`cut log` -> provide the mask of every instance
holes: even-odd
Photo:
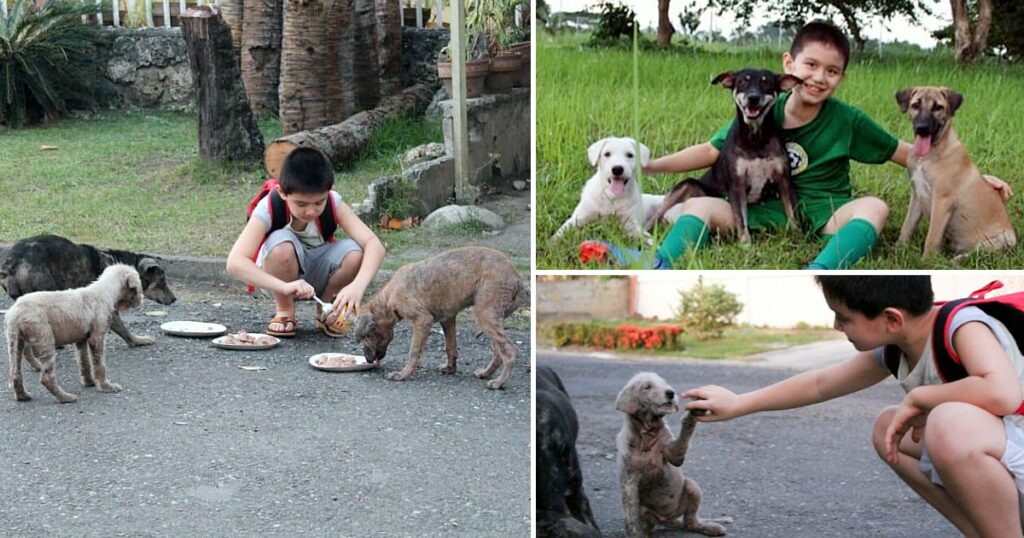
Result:
[[[361,112],[340,123],[313,130],[297,132],[277,139],[267,146],[264,156],[264,166],[270,177],[277,178],[282,163],[287,154],[299,146],[314,147],[324,152],[334,164],[354,158],[370,139],[374,129],[390,117],[421,115],[434,95],[434,87],[426,84],[418,84],[382,100],[376,108]]]
[[[249,104],[241,79],[237,57],[234,52],[231,31],[215,6],[207,5],[189,9],[181,18],[183,37],[187,46],[189,62],[196,90],[198,118],[199,155],[204,159],[218,161],[253,161],[258,159],[264,148],[264,142]]]

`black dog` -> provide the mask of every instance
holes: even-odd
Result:
[[[577,417],[565,388],[555,372],[550,367],[540,366],[536,372],[536,463],[537,475],[536,490],[537,528],[539,537],[599,537],[600,533],[583,489],[581,471],[575,446],[578,430]]]
[[[51,235],[44,235],[23,239],[14,245],[0,266],[0,282],[12,300],[30,292],[60,290],[83,287],[94,281],[109,264],[122,263],[135,267],[140,275],[145,297],[164,305],[170,305],[177,299],[168,288],[164,272],[154,257],[118,250],[101,250],[89,245],[78,245],[62,237]],[[110,328],[131,346],[153,344],[153,337],[141,337],[133,335],[115,311]]]
[[[647,220],[646,229],[651,229],[663,216],[669,208],[695,196],[727,197],[732,207],[735,224],[741,241],[750,241],[747,216],[747,204],[756,202],[765,197],[765,187],[770,183],[774,184],[782,201],[790,227],[796,229],[796,192],[791,179],[788,157],[779,135],[780,129],[773,117],[773,108],[779,92],[787,91],[803,81],[792,75],[779,75],[767,70],[745,69],[740,71],[721,73],[711,81],[731,90],[736,108],[736,118],[732,124],[718,159],[700,180],[688,179],[679,182],[665,197],[662,204]]]

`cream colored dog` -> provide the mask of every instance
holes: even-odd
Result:
[[[596,172],[585,184],[578,204],[571,215],[552,237],[556,239],[570,228],[583,226],[592,221],[605,216],[617,216],[624,230],[633,237],[648,236],[643,228],[646,218],[660,206],[664,196],[642,193],[636,177],[637,167],[647,165],[651,152],[644,144],[637,144],[633,138],[606,138],[593,143],[588,149],[589,164],[596,167]]]
[[[54,374],[56,351],[66,345],[75,343],[83,386],[95,386],[99,392],[119,392],[122,387],[108,381],[103,357],[105,336],[111,327],[114,314],[140,305],[144,293],[138,271],[128,265],[116,264],[107,267],[96,281],[85,287],[58,291],[38,291],[21,296],[8,311],[6,317],[6,330],[10,362],[9,378],[18,401],[29,401],[31,397],[24,388],[21,370],[22,358],[41,372],[41,384],[49,390],[60,403],[74,402],[78,397],[62,390],[58,385]]]
[[[681,470],[696,423],[695,417],[689,413],[684,417],[679,437],[675,440],[662,418],[679,410],[675,391],[656,373],[638,373],[630,380],[617,397],[615,408],[627,415],[617,439],[618,461],[627,536],[631,538],[649,536],[655,524],[675,529],[697,532],[710,536],[723,536],[727,531],[721,524],[698,518],[698,510],[701,499],[701,490],[695,481],[683,476]]]

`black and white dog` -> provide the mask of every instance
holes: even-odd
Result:
[[[144,296],[163,305],[172,304],[177,299],[168,287],[164,272],[154,257],[121,250],[101,250],[89,245],[79,245],[56,235],[43,235],[24,239],[14,244],[0,266],[0,283],[12,299],[37,291],[54,291],[87,286],[99,277],[107,266],[122,263],[135,268],[140,275]],[[153,337],[133,335],[115,311],[110,328],[131,346],[149,345],[154,342]]]
[[[721,73],[712,80],[712,84],[719,84],[732,91],[737,116],[730,129],[718,159],[700,180],[686,179],[676,184],[665,197],[662,204],[646,221],[646,229],[652,228],[671,207],[695,196],[727,197],[733,210],[734,221],[741,241],[750,241],[746,204],[758,202],[766,195],[765,188],[771,183],[777,188],[791,228],[797,228],[795,211],[796,192],[792,182],[787,154],[779,135],[781,128],[773,118],[773,108],[779,93],[789,90],[803,81],[792,75],[779,75],[767,70],[745,69],[738,71]]]
[[[537,468],[536,493],[537,527],[538,537],[597,537],[601,536],[583,487],[581,470],[575,446],[578,430],[577,417],[564,386],[552,368],[540,365],[536,372],[536,464]]]

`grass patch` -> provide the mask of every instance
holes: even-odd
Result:
[[[261,165],[221,165],[204,162],[197,155],[197,129],[195,115],[146,110],[85,115],[50,126],[19,130],[4,130],[0,166],[17,177],[0,183],[0,240],[13,241],[36,234],[52,233],[95,246],[176,255],[225,257],[245,222],[245,209],[266,176]],[[359,160],[337,164],[336,189],[350,205],[367,198],[367,186],[378,177],[402,173],[397,156],[412,146],[443,139],[440,123],[418,119],[392,120],[377,131]],[[259,123],[266,142],[281,135],[281,127],[276,119]],[[42,145],[59,146],[56,151],[39,151]]]
[[[715,74],[744,67],[760,67],[781,71],[781,50],[757,49],[642,51],[639,57],[639,94],[637,128],[632,97],[633,55],[630,49],[595,49],[582,46],[578,35],[555,36],[540,34],[537,49],[537,111],[536,256],[538,269],[581,269],[575,246],[585,239],[600,238],[642,249],[643,242],[627,237],[611,219],[566,233],[558,242],[550,237],[572,212],[584,182],[594,173],[585,156],[589,144],[607,136],[633,136],[650,147],[654,158],[706,141],[734,115],[728,92],[708,84]],[[979,169],[1009,182],[1018,193],[1008,204],[1011,220],[1019,224],[1024,216],[1024,187],[1016,164],[1024,139],[1024,118],[1014,107],[1024,96],[1024,67],[987,63],[968,68],[957,67],[948,53],[854,58],[835,96],[865,111],[888,131],[905,140],[913,137],[908,117],[900,113],[893,96],[901,88],[916,85],[945,85],[964,93],[965,101],[955,118],[956,131]],[[1015,269],[1024,266],[1024,248],[1000,255],[976,253],[955,266],[944,256],[920,257],[927,225],[923,221],[908,247],[897,248],[894,244],[907,209],[910,188],[905,169],[894,164],[868,165],[853,162],[851,173],[855,196],[875,195],[888,203],[891,214],[877,246],[857,269],[907,268]],[[748,248],[727,239],[717,242],[676,264],[685,269],[800,268],[816,256],[824,244],[816,235],[802,233],[756,234]],[[665,193],[683,177],[699,177],[700,173],[648,175],[642,178],[644,192]],[[655,230],[655,245],[667,230]]]
[[[744,327],[732,327],[725,330],[722,338],[700,341],[685,333],[679,335],[685,349],[681,351],[663,351],[616,349],[614,353],[636,355],[714,359],[741,358],[760,353],[837,338],[839,334],[835,330],[822,328],[784,329]],[[554,346],[550,332],[544,324],[538,324],[537,339],[541,346]],[[640,326],[659,325],[665,323],[649,323],[625,321],[627,323]],[[618,325],[618,322],[609,322],[610,325]]]

